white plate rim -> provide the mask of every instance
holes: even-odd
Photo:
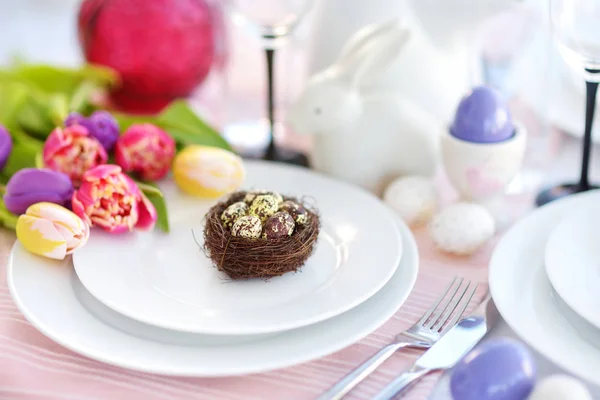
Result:
[[[15,284],[14,275],[16,252],[26,253],[17,241],[11,251],[7,267],[7,284],[11,295],[17,307],[29,322],[45,336],[72,351],[107,364],[138,371],[170,376],[207,377],[232,376],[263,372],[288,367],[323,357],[343,349],[357,342],[377,329],[392,317],[405,302],[414,287],[419,269],[419,255],[417,245],[409,228],[399,218],[395,217],[407,253],[400,262],[401,267],[397,269],[393,277],[380,292],[356,308],[331,319],[281,334],[281,342],[290,341],[289,336],[302,336],[304,344],[310,342],[304,350],[298,350],[293,354],[289,351],[279,352],[277,357],[268,358],[256,348],[256,343],[247,344],[253,347],[258,363],[248,366],[236,359],[229,366],[218,369],[196,364],[192,366],[186,365],[181,360],[165,368],[147,361],[138,362],[123,358],[117,359],[80,343],[74,344],[63,338],[64,334],[57,333],[56,329],[45,322],[47,316],[40,316],[31,312],[19,293],[19,289]],[[85,313],[109,330],[121,335],[130,336],[100,322],[78,303]],[[378,314],[367,312],[369,308],[377,308],[377,303],[386,310]],[[155,349],[165,347],[163,343],[153,343],[148,345]],[[190,348],[185,346],[183,356],[190,353]],[[133,341],[147,343],[147,340],[137,338]],[[75,273],[70,270],[65,279]],[[49,261],[40,257],[40,263]],[[193,357],[195,363],[199,362],[198,357]],[[76,324],[82,322],[73,317]],[[307,333],[313,336],[313,340],[307,337]],[[167,344],[168,350],[173,348]],[[168,359],[172,358],[170,352]]]
[[[505,321],[522,340],[556,364],[576,375],[593,383],[600,384],[600,377],[595,369],[600,361],[600,351],[582,337],[577,332],[560,313],[556,304],[551,299],[553,289],[545,274],[544,259],[545,244],[552,229],[561,219],[567,211],[578,204],[599,200],[600,191],[592,191],[557,200],[531,213],[515,224],[502,238],[493,252],[489,267],[489,284],[491,293],[497,308]],[[515,282],[526,278],[534,284],[543,286],[545,299],[534,299],[537,303],[530,313],[525,313],[526,308],[521,302],[517,308],[511,303],[523,300],[523,292],[516,293]],[[519,250],[533,258],[524,265],[511,265]],[[540,248],[537,253],[532,251],[534,243]],[[524,274],[535,275],[532,279]],[[534,237],[525,234],[535,233]],[[549,322],[555,326],[547,326]],[[538,322],[543,318],[544,322]]]
[[[89,292],[105,305],[120,313],[138,321],[168,329],[184,332],[218,335],[247,335],[280,332],[305,326],[328,319],[347,311],[361,304],[379,291],[389,280],[394,274],[403,254],[403,249],[401,244],[396,250],[394,266],[390,266],[380,280],[375,284],[371,284],[368,289],[363,291],[359,294],[352,293],[352,298],[343,304],[312,317],[285,321],[274,321],[268,325],[260,325],[255,323],[229,327],[223,326],[172,324],[164,324],[161,320],[143,318],[138,315],[130,313],[128,309],[121,307],[116,303],[100,295],[82,279],[81,281]],[[369,201],[373,202],[381,213],[389,215],[390,219],[394,218],[393,211],[388,207],[375,195],[359,187],[306,168],[283,164],[257,160],[245,160],[247,172],[254,168],[259,170],[276,168],[284,171],[287,170],[295,174],[301,174],[309,178],[332,184],[358,194]],[[332,283],[336,283],[340,276],[328,283],[327,291],[333,287]],[[400,238],[398,228],[393,224],[391,225],[395,235]],[[326,293],[323,291],[319,291],[319,295]],[[74,259],[78,258],[76,253]]]
[[[577,223],[583,218],[586,223],[597,222],[597,216],[595,220],[590,220],[590,214],[594,215],[600,212],[600,207],[595,206],[592,208],[579,209],[570,214],[565,216],[552,232],[547,242],[545,250],[545,270],[548,276],[550,282],[561,299],[570,309],[595,327],[600,329],[600,315],[597,309],[592,309],[593,305],[587,302],[584,295],[579,295],[570,291],[564,277],[565,273],[561,270],[566,266],[556,260],[563,256],[560,254],[563,248],[560,244],[560,238],[564,236],[563,230],[568,228],[572,224]],[[578,271],[574,269],[572,274],[565,274],[568,275],[577,276]],[[578,264],[571,263],[568,268],[572,268]],[[574,279],[582,279],[580,278],[571,278]]]

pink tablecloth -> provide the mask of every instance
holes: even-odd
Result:
[[[414,290],[405,304],[394,317],[373,333],[354,345],[322,359],[285,369],[250,376],[210,379],[171,378],[129,371],[105,365],[78,355],[47,339],[25,320],[14,305],[6,286],[5,269],[6,261],[14,236],[6,231],[0,234],[0,248],[2,252],[2,270],[0,282],[0,399],[142,399],[147,400],[172,399],[312,399],[388,342],[399,332],[413,324],[454,276],[458,275],[483,283],[476,297],[479,301],[487,287],[487,261],[494,243],[490,242],[486,247],[472,257],[464,258],[446,256],[435,249],[423,228],[415,231],[421,258],[419,277]],[[412,351],[404,351],[396,354],[365,382],[352,392],[349,399],[368,399],[394,377],[409,366],[419,353]],[[438,377],[434,375],[423,380],[405,399],[426,399]],[[527,198],[514,198],[518,205],[523,205]]]
[[[279,400],[312,399],[393,339],[395,335],[413,324],[423,313],[453,277],[458,275],[482,284],[470,308],[481,299],[487,287],[487,265],[492,250],[502,232],[471,257],[454,257],[443,254],[434,247],[424,228],[414,230],[420,254],[420,270],[416,285],[409,298],[394,317],[373,333],[350,347],[324,358],[290,368],[250,376],[213,379],[164,377],[129,371],[105,365],[78,355],[47,339],[25,320],[12,301],[6,285],[5,272],[6,260],[14,239],[14,234],[0,230],[0,366],[0,400],[17,399],[64,399],[109,400],[210,399]],[[396,354],[350,394],[347,399],[369,399],[389,381],[409,366],[420,353],[413,351],[403,351]],[[560,136],[550,135],[543,152],[532,133],[542,131],[535,123],[535,117],[526,113],[518,116],[528,127],[530,134],[530,151],[526,158],[531,163],[548,165],[542,154],[555,152],[562,147]],[[505,209],[513,221],[533,206],[531,192],[521,190],[519,194],[506,196]],[[437,374],[425,378],[404,398],[408,400],[425,400],[438,379]],[[443,205],[455,201],[455,194],[442,175],[439,182]]]

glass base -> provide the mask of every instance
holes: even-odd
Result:
[[[591,190],[598,189],[599,187],[595,185],[591,185],[587,188],[583,188],[577,183],[570,184],[563,184],[548,188],[540,192],[536,197],[535,202],[538,207],[567,196],[578,193],[585,192]]]
[[[292,150],[286,149],[277,149],[274,155],[269,161],[285,163],[304,167],[309,168],[309,161],[307,156],[303,153]],[[259,159],[263,160],[267,159],[263,156],[261,157],[254,155],[241,155],[247,159]]]

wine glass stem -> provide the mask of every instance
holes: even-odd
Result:
[[[266,53],[267,75],[267,99],[269,131],[269,142],[265,157],[266,160],[275,160],[276,156],[276,151],[274,139],[274,127],[275,123],[274,118],[274,60],[275,50],[271,48],[264,49]]]
[[[585,129],[583,145],[583,149],[581,173],[580,182],[579,181],[580,190],[589,190],[589,180],[588,176],[592,141],[592,129],[594,117],[596,101],[596,97],[598,86],[598,82],[587,81],[586,84],[586,110]]]

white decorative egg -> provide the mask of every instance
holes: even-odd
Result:
[[[493,216],[483,206],[472,203],[457,203],[447,207],[434,217],[431,222],[429,228],[431,237],[434,242],[440,249],[449,253],[460,255],[468,255],[473,253],[478,249],[494,235],[495,231],[495,222]]]
[[[408,176],[395,179],[386,189],[383,196],[384,202],[390,206],[408,225],[418,225],[429,221],[437,209],[437,196],[433,180],[418,176]]]
[[[552,375],[540,381],[535,387],[533,392],[529,398],[529,400],[592,400],[592,397],[587,388],[582,382],[568,375]]]

